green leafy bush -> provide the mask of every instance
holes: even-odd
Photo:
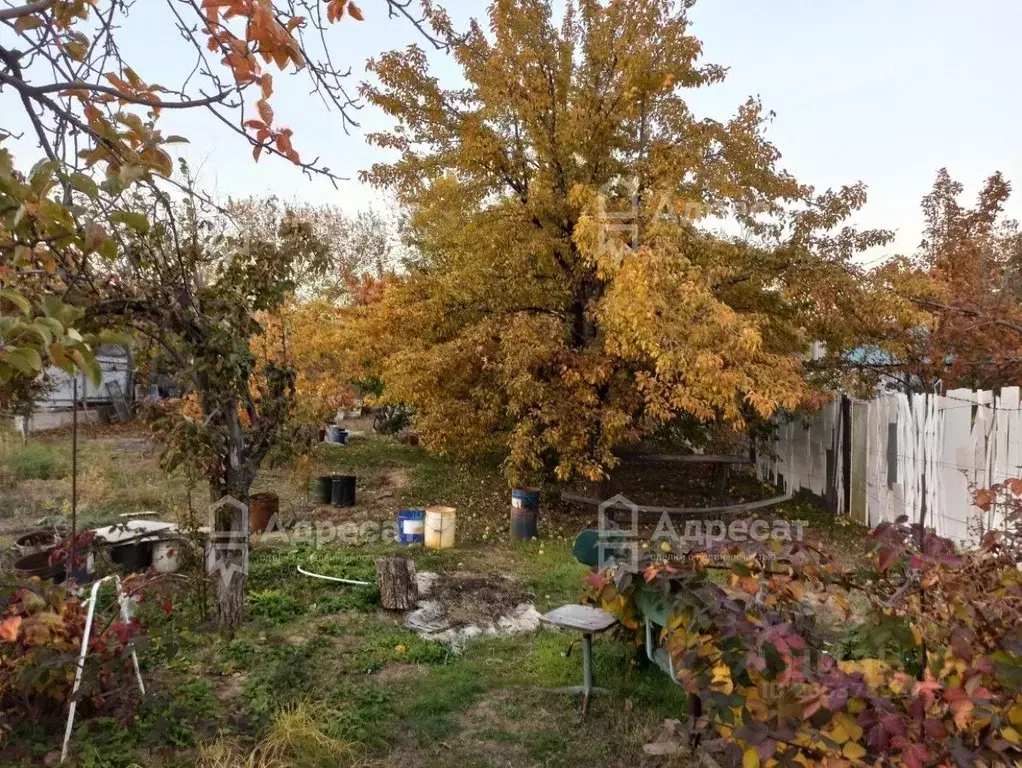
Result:
[[[249,597],[252,615],[263,619],[271,623],[278,624],[286,623],[304,614],[306,610],[304,605],[292,596],[276,590],[265,590],[260,592],[251,593]]]
[[[222,674],[231,674],[238,671],[246,671],[252,667],[256,654],[256,649],[250,641],[243,639],[234,639],[224,649],[220,656],[219,668]]]
[[[58,454],[49,446],[37,443],[28,443],[7,456],[6,463],[15,476],[21,480],[37,479],[42,480],[64,477],[67,472],[67,465],[66,458]]]
[[[904,516],[874,529],[873,569],[851,570],[827,555],[822,544],[796,542],[785,553],[725,543],[706,552],[687,552],[667,561],[646,556],[637,563],[621,562],[588,578],[591,594],[641,638],[649,620],[657,625],[657,664],[670,665],[700,711],[702,723],[726,740],[725,758],[734,765],[903,765],[909,768],[943,765],[1022,765],[1022,486],[1021,478],[974,492],[975,504],[985,512],[1003,510],[1004,527],[986,532],[977,548],[959,552],[954,543]],[[847,593],[868,602],[869,622],[852,627],[838,644],[821,645],[799,626],[807,607],[832,603],[848,622],[854,614]],[[727,590],[709,578],[713,570],[727,572]]]
[[[137,730],[140,741],[163,744],[179,748],[195,746],[204,737],[208,737],[215,731],[216,699],[211,684],[202,680],[195,680],[176,687],[170,700],[156,701],[152,708],[139,714]]]
[[[281,644],[260,648],[252,664],[251,672],[245,684],[243,695],[248,712],[256,724],[265,724],[272,713],[284,706],[296,703],[311,691],[316,665],[314,660],[317,654],[327,643],[326,638],[314,638],[301,645]]]
[[[329,703],[333,714],[327,733],[336,739],[373,746],[378,746],[385,742],[385,735],[380,728],[394,714],[393,695],[390,691],[371,686],[343,684],[330,696]]]
[[[374,587],[352,587],[337,595],[332,595],[317,599],[310,608],[315,613],[319,615],[327,615],[350,610],[365,612],[371,612],[376,609],[379,599],[379,590]]]

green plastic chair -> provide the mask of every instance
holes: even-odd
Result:
[[[584,530],[577,537],[572,548],[572,555],[580,563],[593,568],[599,567],[601,550],[602,545],[604,558],[608,559],[617,553],[612,542],[605,539],[601,544],[600,532],[595,530]],[[626,547],[631,546],[627,542],[621,541],[622,554],[627,554]]]
[[[669,653],[657,641],[660,631],[668,622],[668,601],[664,595],[640,588],[636,596],[637,606],[645,624],[645,650],[650,661],[662,669],[675,684],[680,684]],[[600,546],[599,530],[585,530],[578,535],[572,547],[572,555],[579,563],[595,568],[599,566]],[[604,543],[604,555],[609,556],[614,552]]]
[[[579,563],[594,568],[598,567],[599,561],[599,532],[594,530],[584,530],[577,537],[574,542],[572,549],[572,555]]]

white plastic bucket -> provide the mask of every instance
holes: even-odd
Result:
[[[180,567],[179,550],[183,543],[183,541],[173,540],[168,541],[160,541],[155,544],[153,550],[153,560],[152,564],[153,570],[159,573],[176,573]]]
[[[425,547],[434,549],[451,548],[455,546],[456,508],[437,506],[425,508]]]

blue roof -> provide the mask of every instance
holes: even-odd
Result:
[[[845,355],[847,361],[858,364],[871,365],[888,365],[897,362],[890,354],[879,347],[875,345],[864,345],[848,351]]]

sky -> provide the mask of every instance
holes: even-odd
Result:
[[[724,120],[750,95],[759,97],[776,114],[767,135],[783,154],[781,164],[801,181],[822,189],[862,181],[869,186],[869,203],[853,220],[856,225],[896,230],[896,241],[884,253],[910,253],[921,238],[920,198],[928,192],[939,168],[946,166],[973,198],[983,180],[996,170],[1022,185],[1022,93],[1017,79],[1022,70],[1022,47],[1016,44],[1022,24],[1022,3],[1017,0],[859,0],[853,4],[842,0],[700,0],[690,13],[694,33],[703,40],[706,60],[731,68],[726,83],[689,94],[695,114]],[[334,188],[325,178],[310,179],[284,161],[265,157],[256,165],[248,146],[225,128],[196,111],[163,113],[162,131],[189,136],[191,143],[178,150],[198,173],[200,184],[220,197],[275,194],[283,199],[335,204],[347,211],[387,206],[386,196],[358,182],[358,171],[390,156],[364,142],[365,132],[387,128],[391,121],[369,104],[357,114],[361,125],[345,136],[340,119],[308,94],[307,80],[278,78],[273,103],[278,123],[293,127],[295,146],[304,159],[316,158],[348,179]],[[125,57],[147,82],[180,83],[192,63],[162,1],[138,1],[122,32]],[[382,0],[363,0],[364,23],[348,20],[330,29],[331,54],[352,66],[351,91],[363,78],[366,58],[422,40],[406,21],[387,19]],[[484,12],[484,0],[448,0],[443,3],[457,23]],[[457,84],[458,70],[447,54],[431,52],[432,72],[444,82]],[[18,106],[6,95],[0,97],[0,115],[12,114]],[[29,160],[39,151],[24,139],[15,151]],[[1022,190],[1008,211],[1022,218]]]

